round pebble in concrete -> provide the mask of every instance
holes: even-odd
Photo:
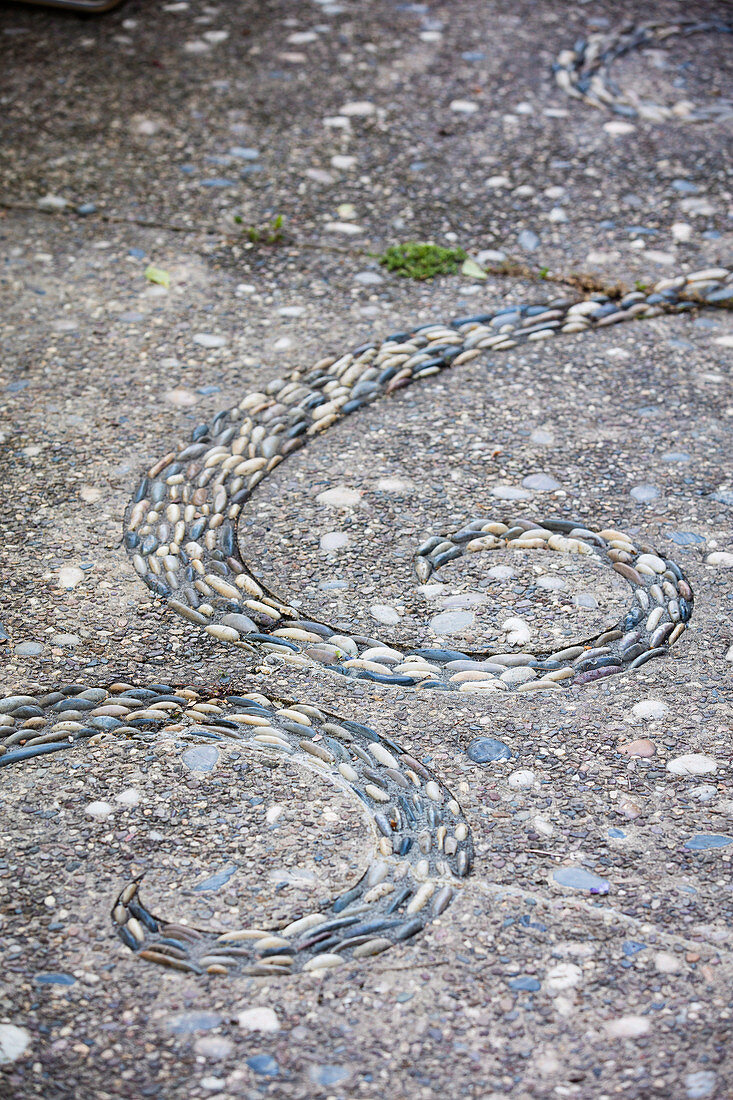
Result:
[[[630,491],[631,497],[639,503],[648,503],[657,499],[660,495],[660,490],[655,486],[648,483],[644,483],[633,487]]]
[[[674,774],[683,776],[688,775],[698,775],[716,772],[717,765],[715,759],[707,755],[698,753],[692,753],[673,758],[667,764],[667,770]]]
[[[467,754],[472,761],[479,764],[509,760],[513,755],[508,745],[498,739],[487,737],[474,738],[467,748]]]
[[[608,881],[582,867],[573,866],[559,868],[552,872],[552,878],[558,884],[565,887],[594,894],[607,894],[611,888]]]
[[[430,627],[437,635],[459,632],[472,624],[474,620],[473,613],[466,611],[446,611],[435,616],[430,619]]]
[[[14,1062],[23,1055],[30,1045],[30,1035],[26,1029],[10,1024],[0,1024],[0,1065]]]
[[[684,847],[689,850],[698,851],[712,850],[726,847],[733,843],[733,836],[729,836],[720,834],[696,834],[685,841]]]

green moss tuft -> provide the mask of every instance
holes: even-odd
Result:
[[[400,276],[417,280],[426,280],[442,274],[455,274],[466,257],[464,250],[459,248],[447,248],[423,242],[409,241],[389,248],[379,257],[379,263]]]

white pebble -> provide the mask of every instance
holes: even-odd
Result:
[[[30,1044],[31,1038],[27,1030],[11,1024],[0,1024],[0,1065],[6,1064],[15,1061],[23,1055]]]
[[[632,712],[635,717],[645,720],[653,720],[660,719],[665,716],[669,709],[668,705],[661,701],[649,699],[639,702],[632,708]]]
[[[457,113],[468,114],[472,114],[478,111],[478,104],[472,101],[464,100],[453,100],[450,104],[450,109]]]
[[[51,194],[47,194],[38,200],[38,208],[45,210],[62,210],[68,205],[68,201],[62,197]]]
[[[529,624],[521,618],[513,617],[506,620],[502,623],[502,630],[509,631],[507,641],[512,645],[524,645],[530,640],[531,634],[531,630]]]
[[[371,605],[370,612],[375,620],[386,625],[396,625],[400,619],[400,613],[393,607],[389,605],[379,604]]]
[[[227,340],[224,336],[206,333],[198,333],[193,336],[193,342],[198,345],[205,348],[210,349],[222,347],[227,344]]]
[[[377,491],[401,493],[413,489],[413,483],[407,480],[396,478],[382,478],[377,481],[376,485]]]
[[[132,787],[126,789],[114,796],[114,800],[122,806],[131,807],[137,806],[140,803],[141,795],[138,789]],[[104,805],[102,802],[100,805]]]
[[[522,769],[512,772],[508,777],[507,782],[509,786],[515,789],[528,788],[532,786],[535,782],[535,773],[528,769]]]
[[[369,101],[353,101],[345,104],[340,110],[341,115],[348,117],[365,117],[373,114],[377,111],[375,105]]]
[[[527,499],[531,497],[532,493],[526,489],[508,485],[496,485],[491,490],[492,495],[500,499],[511,500]]]
[[[555,591],[565,590],[567,586],[566,582],[560,577],[556,575],[542,575],[537,580],[537,586],[546,590]]]
[[[611,1038],[636,1038],[647,1034],[651,1029],[651,1022],[648,1017],[636,1015],[627,1015],[607,1022],[605,1026],[606,1034]]]
[[[87,805],[85,812],[90,816],[100,821],[104,821],[114,813],[114,808],[110,803],[102,801],[95,801]]]
[[[58,577],[60,587],[67,589],[72,589],[78,585],[84,578],[84,574],[82,570],[77,567],[65,567],[59,570]]]
[[[500,264],[505,262],[507,258],[506,253],[500,250],[489,249],[479,252],[476,256],[476,262],[481,266],[493,264]]]
[[[354,507],[358,505],[361,499],[362,493],[358,490],[350,489],[344,486],[337,486],[318,494],[316,499],[319,503],[334,507]]]
[[[704,754],[693,753],[680,756],[670,760],[667,764],[667,770],[676,775],[700,775],[710,773],[715,773],[717,765],[715,759]]]
[[[102,498],[103,494],[102,490],[95,486],[84,484],[80,490],[80,497],[87,503],[96,503]]]
[[[324,229],[328,232],[338,233],[346,235],[355,235],[362,234],[365,230],[360,226],[356,225],[352,222],[342,222],[328,222],[324,225]]]
[[[705,560],[708,565],[721,566],[725,568],[733,568],[733,553],[729,553],[720,551],[717,551],[707,556]],[[731,345],[733,347],[733,341]]]
[[[511,579],[517,575],[514,570],[507,566],[495,566],[487,571],[487,576],[493,579],[503,581]]]
[[[178,407],[184,408],[193,406],[198,402],[199,398],[195,392],[185,387],[178,387],[165,392],[164,397],[168,402]]]
[[[321,536],[320,543],[321,550],[332,551],[340,549],[347,545],[349,541],[349,537],[347,533],[343,532],[328,532]]]
[[[238,1024],[240,1028],[246,1031],[253,1031],[274,1032],[280,1029],[279,1021],[275,1011],[267,1007],[254,1007],[240,1012],[238,1016]]]
[[[547,973],[544,982],[545,990],[550,993],[557,993],[577,986],[582,981],[582,969],[576,964],[565,962],[561,962],[552,967]]]
[[[654,965],[656,970],[660,973],[669,974],[679,972],[682,968],[682,962],[680,958],[671,952],[663,951],[655,952],[654,959]]]

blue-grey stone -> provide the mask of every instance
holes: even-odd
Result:
[[[215,747],[207,745],[196,745],[184,751],[181,755],[181,760],[189,770],[207,773],[212,771],[216,764],[219,758],[219,752]]]
[[[201,186],[209,188],[223,188],[236,186],[236,182],[226,178],[212,178],[201,181]]]
[[[541,986],[540,981],[535,978],[528,976],[521,976],[514,979],[509,980],[508,985],[511,990],[535,992],[540,990]]]
[[[107,731],[113,730],[123,724],[119,719],[108,715],[102,715],[90,719],[89,724],[95,728]]]
[[[274,1057],[266,1053],[254,1055],[246,1059],[246,1063],[256,1074],[267,1076],[277,1076],[279,1073],[279,1066]]]
[[[671,185],[673,189],[681,193],[694,194],[698,192],[698,186],[689,180],[683,179],[674,179]]]
[[[701,544],[706,541],[704,537],[693,532],[683,531],[672,531],[667,534],[669,538],[678,545],[685,546],[690,545]]]
[[[520,232],[518,239],[518,243],[520,247],[528,251],[535,251],[539,246],[540,240],[537,234],[530,230],[525,229]]]
[[[710,499],[728,506],[733,506],[733,489],[730,490],[726,489],[720,489],[710,495]]]
[[[467,748],[467,754],[472,761],[481,764],[498,761],[503,761],[511,759],[512,753],[508,745],[497,739],[488,737],[480,737],[473,740]]]
[[[637,941],[625,941],[622,947],[624,954],[630,957],[633,956],[641,951],[646,949],[647,945],[644,943]]]
[[[187,1011],[171,1016],[166,1022],[166,1029],[174,1034],[183,1035],[191,1034],[200,1031],[210,1030],[219,1026],[223,1018],[217,1013],[205,1011]]]
[[[231,156],[235,157],[242,160],[249,161],[256,160],[260,155],[259,150],[248,147],[235,146],[230,148],[229,152]]]
[[[44,647],[41,643],[30,641],[26,642],[22,642],[15,647],[15,654],[18,656],[36,656],[43,653]]]
[[[322,1064],[309,1067],[309,1076],[313,1083],[326,1087],[336,1085],[345,1081],[350,1076],[351,1071],[347,1066],[335,1064]]]
[[[621,829],[616,827],[608,828],[608,836],[613,839],[622,839],[626,837],[626,833]]]
[[[238,869],[237,865],[232,864],[224,868],[207,879],[193,887],[194,892],[212,892],[217,890],[228,882]]]
[[[660,491],[658,487],[648,483],[643,483],[633,487],[630,491],[630,495],[638,502],[643,503],[651,502],[660,496]]]
[[[609,882],[596,874],[578,866],[560,867],[553,872],[553,879],[560,885],[596,894],[607,894],[611,888]]]
[[[689,850],[700,851],[722,848],[733,843],[733,836],[729,836],[721,834],[696,834],[691,837],[685,842],[684,847]]]
[[[50,984],[68,986],[74,985],[76,980],[72,975],[60,972],[44,972],[35,975],[35,981],[39,984]]]
[[[686,1075],[684,1080],[687,1100],[705,1100],[706,1097],[712,1097],[716,1089],[717,1079],[716,1073],[712,1070],[699,1070]]]

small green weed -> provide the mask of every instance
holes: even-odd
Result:
[[[549,267],[541,267],[539,270],[539,278],[543,279],[547,279],[549,272]]]
[[[649,289],[648,285],[641,281],[637,279],[634,284],[637,291],[641,292],[645,292]]]
[[[280,243],[284,239],[283,226],[284,220],[282,215],[278,215],[263,227],[247,226],[242,229],[243,234],[251,243],[256,244],[274,245]],[[244,225],[243,218],[239,215],[235,215],[233,221],[239,225]]]
[[[453,274],[458,272],[460,265],[468,257],[462,248],[447,248],[424,242],[409,241],[389,248],[378,258],[380,264],[400,276],[417,280],[426,280],[442,274]]]

